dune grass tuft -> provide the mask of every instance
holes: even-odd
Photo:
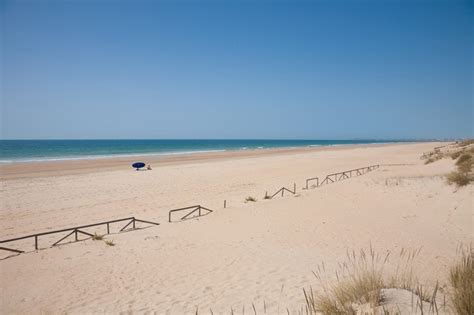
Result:
[[[469,139],[462,141],[459,143],[458,144],[459,147],[464,147],[468,146],[472,144],[474,144],[474,139]]]
[[[454,161],[455,160],[463,153],[463,150],[458,150],[460,151],[456,151],[452,153],[451,152],[451,157]]]
[[[106,245],[111,246],[115,246],[115,242],[114,244],[113,240],[106,240],[105,243]]]
[[[383,267],[388,258],[388,254],[384,257],[377,255],[371,247],[368,254],[362,249],[358,255],[354,252],[347,254],[347,261],[341,265],[341,271],[336,273],[337,280],[335,284],[329,285],[324,276],[325,271],[324,266],[320,266],[314,274],[320,283],[322,288],[322,292],[316,292],[303,290],[306,301],[306,305],[311,314],[323,313],[324,314],[356,314],[356,310],[353,305],[355,303],[360,305],[368,303],[373,306],[379,305],[381,298],[381,291],[384,286],[383,276]]]
[[[473,161],[474,162],[471,154],[465,153],[460,156],[456,162],[458,169],[461,172],[467,173],[471,171],[473,165]]]
[[[93,239],[91,240],[103,240],[104,236],[103,235],[99,235],[95,233],[94,234],[91,238]]]
[[[459,158],[456,163],[456,165],[459,165],[464,163],[467,162],[467,161],[472,159],[472,156],[470,154],[464,153],[466,154],[462,154]]]
[[[453,306],[457,314],[463,315],[466,314],[474,314],[474,252],[472,246],[468,248],[462,248],[460,261],[450,268],[450,275],[449,280],[452,287],[452,293],[451,297]]]
[[[337,282],[328,282],[324,276],[326,272],[324,265],[319,266],[317,272],[313,272],[319,282],[320,291],[316,291],[303,289],[304,297],[306,302],[307,314],[359,314],[365,303],[374,309],[383,305],[383,290],[390,288],[402,289],[412,292],[414,298],[418,301],[414,311],[417,312],[418,307],[423,315],[423,302],[427,302],[433,311],[436,307],[436,297],[439,287],[438,283],[434,289],[428,289],[420,285],[413,270],[414,259],[419,255],[421,248],[409,250],[402,248],[395,273],[390,276],[384,270],[389,261],[390,251],[383,255],[379,255],[370,247],[369,251],[362,250],[357,254],[353,252],[347,255],[346,261],[340,265],[336,275]]]
[[[249,196],[244,200],[247,202],[256,202],[257,200],[255,197]]]
[[[424,153],[422,157],[422,159],[426,159],[424,163],[426,166],[426,164],[430,164],[439,160],[445,157],[445,154],[442,152],[438,150],[436,150],[428,153]]]
[[[464,153],[460,155],[456,162],[457,170],[452,172],[447,175],[447,180],[449,184],[455,184],[459,187],[464,186],[468,184],[474,180],[474,175],[473,177],[472,171],[474,163],[474,159],[471,153]]]
[[[459,187],[469,184],[470,180],[468,174],[462,173],[457,171],[453,171],[447,175],[447,179],[448,183],[452,184],[456,184]]]

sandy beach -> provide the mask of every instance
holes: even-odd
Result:
[[[118,233],[118,224],[105,238],[114,242],[115,247],[91,239],[48,248],[54,238],[44,237],[37,252],[30,241],[17,243],[28,253],[0,259],[0,314],[119,313],[194,314],[197,308],[201,314],[229,314],[232,308],[236,314],[253,314],[253,306],[259,313],[276,314],[296,313],[304,304],[303,288],[318,287],[312,271],[324,262],[329,275],[349,251],[372,247],[380,253],[397,253],[404,249],[420,250],[414,265],[419,280],[429,288],[437,282],[446,286],[447,269],[456,257],[458,245],[473,242],[473,185],[460,188],[446,184],[445,175],[456,168],[452,159],[443,159],[427,165],[420,158],[421,154],[448,143],[429,142],[249,151],[149,158],[153,171],[135,171],[129,167],[131,159],[98,160],[1,165],[1,240],[42,232],[133,216],[137,218],[161,223],[157,226],[143,225],[143,229]],[[314,189],[303,190],[305,179],[371,165],[381,165],[378,169],[359,176]],[[190,220],[168,223],[168,210],[198,204],[214,210],[211,214]],[[296,194],[264,200],[265,192],[272,194],[283,186],[291,189],[296,183]],[[87,230],[104,234],[104,227]],[[248,196],[256,198],[257,202],[245,202]]]

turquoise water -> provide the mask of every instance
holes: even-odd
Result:
[[[0,140],[0,163],[7,163],[64,160],[102,158],[122,156],[188,154],[203,152],[216,152],[233,150],[260,149],[294,147],[323,146],[353,144],[362,144],[396,142],[403,142],[399,140]]]

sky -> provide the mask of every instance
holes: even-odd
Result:
[[[473,137],[473,65],[474,5],[469,1],[358,1],[354,0],[340,1],[120,1],[106,0],[22,1],[0,0],[0,21],[1,139],[316,139],[421,139]]]

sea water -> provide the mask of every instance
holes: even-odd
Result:
[[[238,140],[231,140],[0,140],[0,164],[8,163],[87,159],[92,159],[116,157],[127,157],[149,155],[165,155],[188,154],[208,152],[218,152],[236,150],[307,147],[357,144],[366,144],[400,142],[407,142],[403,140],[255,140]]]

